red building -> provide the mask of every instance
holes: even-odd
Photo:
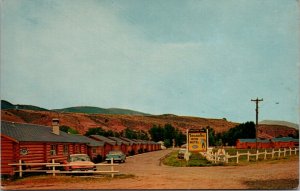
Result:
[[[110,151],[115,150],[121,150],[121,144],[116,142],[116,141],[110,139],[106,137],[99,135],[92,135],[89,137],[95,140],[104,142],[104,153],[103,157],[105,157]]]
[[[299,141],[300,140],[289,137],[282,137],[282,138],[264,139],[266,140],[258,139],[257,142],[257,146],[259,149],[272,148],[291,148],[298,147],[299,145]],[[238,139],[236,143],[236,148],[239,149],[255,149],[256,147],[256,139]]]
[[[81,135],[72,135],[75,139],[79,141],[86,142],[87,144],[87,152],[92,161],[97,163],[100,162],[101,159],[103,159],[104,156],[105,158],[104,151],[104,144],[106,144],[102,141],[98,141],[88,137]],[[101,158],[98,158],[100,157],[101,155]]]
[[[116,141],[119,146],[120,144],[121,151],[128,156],[129,154],[128,150],[129,144],[128,142],[116,137],[107,137],[110,139]]]
[[[139,143],[130,139],[123,137],[121,137],[119,138],[129,143],[128,147],[127,148],[127,152],[134,154],[137,154],[138,152],[139,146],[138,148]]]
[[[63,160],[67,160],[68,154],[83,153],[87,154],[87,148],[86,141],[79,140],[75,139],[72,135],[66,133],[59,130],[59,122],[57,119],[53,119],[52,127],[31,124],[27,124],[17,123],[13,122],[1,121],[1,174],[8,174],[12,175],[14,167],[7,165],[13,163],[17,163],[20,159],[26,163],[41,163],[50,162],[53,158],[57,162],[62,162]]]

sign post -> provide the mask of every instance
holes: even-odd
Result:
[[[203,130],[197,129],[192,129],[187,132],[187,140],[188,138],[187,145],[187,150],[190,152],[207,152],[208,142],[208,133],[207,129]]]

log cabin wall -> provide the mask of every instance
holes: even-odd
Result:
[[[17,152],[18,150],[19,152],[17,143],[12,140],[5,137],[1,136],[1,174],[8,174],[12,175],[13,173],[13,167],[8,165],[9,164],[17,162],[19,160]]]

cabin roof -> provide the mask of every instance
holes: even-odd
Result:
[[[120,137],[120,139],[121,139],[128,142],[129,143],[131,144],[129,145],[137,144],[139,143],[135,141],[124,137]]]
[[[85,136],[76,134],[77,135],[72,135],[73,137],[79,141],[83,141],[88,143],[86,144],[91,147],[104,146],[104,142],[102,141],[98,141]]]
[[[255,143],[256,141],[256,139],[237,139],[241,142]],[[270,140],[258,139],[257,138],[257,142],[260,143],[268,143],[269,141]]]
[[[93,135],[89,136],[91,137],[98,140],[103,141],[105,143],[107,143],[114,146],[118,143],[117,142],[113,140],[103,136],[99,135]]]
[[[279,138],[274,138],[270,140],[273,142],[291,142],[289,141],[299,142],[299,139],[295,139],[291,137],[283,137]]]
[[[5,121],[1,121],[1,134],[12,138],[17,141],[34,142],[54,142],[75,143],[87,143],[86,141],[77,139],[73,136],[62,131],[60,131],[60,135],[55,135],[57,134],[52,133],[52,128],[48,126],[45,126],[33,124],[28,124],[12,122]]]
[[[117,137],[108,137],[108,138],[113,140],[117,142],[118,145],[125,144],[126,145],[128,145],[131,144],[127,141],[121,139]]]

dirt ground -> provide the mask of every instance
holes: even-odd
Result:
[[[160,165],[159,159],[171,151],[170,149],[146,153],[127,158],[127,162],[115,167],[122,174],[132,175],[125,178],[113,178],[97,179],[86,181],[82,178],[84,180],[68,182],[59,181],[59,177],[53,178],[51,176],[45,181],[37,180],[23,181],[22,183],[17,181],[3,185],[4,189],[55,189],[256,189],[263,188],[268,184],[277,184],[281,185],[280,189],[284,189],[298,188],[299,172],[299,161],[298,157],[290,160],[270,161],[257,163],[253,162],[248,165],[238,166],[193,167],[172,167]]]

